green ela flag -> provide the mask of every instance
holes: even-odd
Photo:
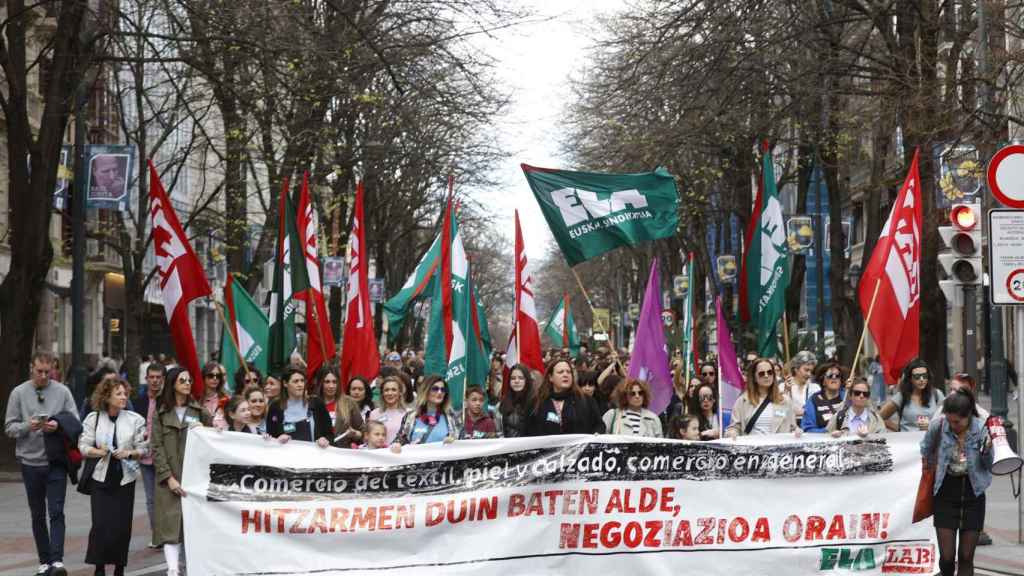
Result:
[[[290,362],[290,357],[296,346],[294,316],[297,302],[292,296],[309,288],[301,239],[298,235],[295,216],[295,204],[288,194],[288,181],[286,180],[279,198],[279,219],[277,247],[275,251],[275,264],[272,290],[270,294],[270,323],[268,368],[270,374],[279,374]]]
[[[778,325],[785,308],[785,294],[789,281],[788,250],[782,207],[775,181],[773,158],[766,145],[763,156],[763,198],[760,213],[753,216],[757,220],[747,257],[750,264],[746,267],[746,274],[748,306],[756,326],[758,355],[764,357],[778,357]]]
[[[435,274],[441,255],[440,233],[419,262],[413,272],[396,295],[385,302],[383,306],[388,329],[389,338],[394,339],[398,337],[414,302],[433,293],[434,288]]]
[[[568,264],[572,266],[621,246],[635,246],[645,241],[668,237],[675,235],[678,225],[678,194],[674,178],[662,167],[653,172],[632,174],[607,174],[546,169],[522,164],[522,169],[549,226]]]
[[[241,394],[241,390],[234,390],[234,376],[241,367],[239,356],[265,374],[268,367],[268,355],[267,344],[269,336],[269,325],[268,318],[242,286],[229,275],[224,289],[224,295],[226,323],[224,327],[221,345],[220,357],[226,370],[228,391]]]
[[[490,345],[485,318],[471,281],[470,270],[456,216],[452,213],[450,229],[450,282],[443,282],[442,264],[437,264],[431,284],[434,288],[428,328],[425,359],[425,374],[439,374],[444,376],[447,383],[453,409],[461,411],[466,387],[472,385],[484,386],[489,368]],[[447,344],[445,331],[446,325],[450,328],[452,337],[450,349]],[[445,306],[446,299],[451,305]]]
[[[557,347],[569,348],[572,358],[578,357],[580,349],[580,342],[571,311],[567,304],[568,297],[564,295],[545,325],[544,332]]]

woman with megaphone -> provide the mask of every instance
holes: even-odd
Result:
[[[974,395],[969,389],[963,388],[945,398],[942,407],[943,418],[933,418],[921,443],[921,450],[924,466],[935,468],[933,495],[934,522],[940,551],[939,565],[942,576],[965,575],[973,574],[974,553],[985,518],[985,492],[992,480],[993,451],[985,423],[977,414]]]

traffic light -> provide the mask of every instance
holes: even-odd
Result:
[[[950,211],[950,225],[938,227],[945,251],[938,256],[939,263],[948,280],[939,281],[947,300],[954,301],[953,287],[960,286],[981,284],[983,276],[981,254],[982,247],[980,226],[981,222],[981,213],[980,204],[974,203],[955,204]]]

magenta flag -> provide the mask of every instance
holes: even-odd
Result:
[[[728,326],[723,314],[720,298],[716,297],[717,348],[719,383],[719,405],[721,410],[726,413],[730,413],[734,404],[744,389],[744,381],[739,368],[736,354]]]
[[[629,377],[646,381],[651,388],[652,396],[649,409],[659,415],[667,408],[673,391],[672,382],[661,314],[662,299],[657,258],[652,263],[641,312],[633,351],[629,364]]]

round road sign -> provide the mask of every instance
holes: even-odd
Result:
[[[1016,269],[1007,276],[1006,285],[1007,291],[1010,296],[1017,301],[1024,302],[1024,269]]]
[[[987,177],[989,188],[996,199],[1008,207],[1020,209],[1024,209],[1024,145],[1013,144],[1000,149],[992,158],[988,166]]]

